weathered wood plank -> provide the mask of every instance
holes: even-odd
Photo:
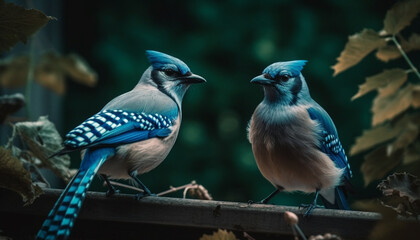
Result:
[[[315,209],[311,218],[307,220],[302,219],[303,210],[296,207],[254,204],[230,202],[184,199],[161,197],[148,197],[138,201],[130,194],[119,194],[109,198],[103,193],[93,192],[88,192],[87,196],[79,217],[81,219],[90,220],[133,223],[142,223],[162,225],[204,228],[220,228],[241,231],[267,233],[279,235],[291,235],[291,228],[284,220],[283,212],[288,211],[296,213],[300,219],[299,225],[306,235],[322,234],[327,232],[339,235],[346,239],[355,239],[366,238],[373,226],[380,218],[380,214],[367,212],[320,209]],[[22,203],[17,195],[7,194],[0,198],[0,213],[11,213],[42,216],[46,216],[60,194],[62,190],[46,189],[44,194],[31,205],[23,208]]]

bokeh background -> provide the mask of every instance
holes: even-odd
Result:
[[[64,54],[75,52],[82,56],[99,75],[98,85],[92,89],[68,80],[68,90],[66,96],[55,96],[59,110],[43,110],[38,114],[47,115],[56,123],[62,136],[83,121],[100,110],[111,99],[133,88],[148,65],[144,52],[148,49],[161,51],[177,57],[187,63],[193,72],[207,78],[206,84],[192,86],[183,101],[183,121],[178,139],[172,151],[164,162],[153,171],[142,176],[143,182],[154,192],[161,192],[172,186],[179,186],[194,180],[206,187],[215,200],[239,201],[260,200],[275,189],[263,178],[255,163],[250,145],[247,139],[246,128],[251,115],[263,96],[262,88],[248,83],[254,76],[259,75],[266,66],[274,62],[301,59],[309,60],[303,71],[311,91],[312,97],[328,111],[336,124],[343,145],[347,151],[363,130],[370,127],[370,110],[373,94],[353,102],[349,101],[366,77],[381,71],[386,65],[375,60],[374,56],[367,57],[362,63],[335,77],[331,68],[335,63],[349,36],[365,28],[382,29],[385,12],[397,1],[383,0],[357,0],[347,1],[325,0],[314,1],[272,0],[259,1],[245,0],[215,1],[194,0],[186,1],[139,1],[77,0],[61,1],[13,1],[19,4],[40,9],[47,15],[55,16],[59,20],[50,22],[35,36],[38,40],[36,52],[51,50]],[[360,171],[363,155],[349,158],[354,174],[353,182],[356,192],[350,196],[351,201],[377,196],[374,182],[365,189]],[[283,193],[272,200],[275,204],[296,205],[312,201],[313,195]],[[19,44],[9,55],[27,51],[28,45]],[[72,154],[72,167],[78,167],[80,160],[79,154]],[[40,97],[32,101],[52,101]],[[96,184],[96,189],[105,190],[100,184]],[[36,114],[30,118],[37,119]]]

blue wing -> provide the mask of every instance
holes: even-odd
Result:
[[[171,132],[170,127],[174,124],[174,120],[159,114],[154,114],[138,113],[120,110],[105,110],[96,114],[68,133],[64,142],[65,149],[63,153],[66,152],[90,147],[107,146],[116,146],[140,141],[155,137],[164,137],[169,136]]]
[[[347,157],[338,137],[337,131],[333,122],[327,113],[320,107],[316,108],[312,107],[307,110],[309,115],[311,119],[319,122],[322,128],[322,132],[321,134],[322,140],[320,148],[322,152],[328,155],[332,161],[336,164],[336,166],[342,169],[345,169],[344,174],[345,179],[349,180],[352,176],[352,173]]]

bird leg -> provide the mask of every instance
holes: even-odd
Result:
[[[274,191],[269,195],[265,198],[258,202],[256,203],[262,204],[266,204],[276,195],[282,190],[284,189],[283,187],[279,186],[278,186],[275,191]],[[248,203],[251,204],[255,203],[254,201],[250,200],[249,199]]]
[[[140,185],[140,187],[145,191],[142,193],[138,193],[136,196],[137,200],[139,200],[145,197],[150,196],[156,196],[156,194],[152,194],[150,190],[143,184],[137,176],[137,171],[135,170],[131,172],[129,172],[129,176],[138,184]]]
[[[99,175],[103,178],[107,185],[108,189],[106,193],[107,198],[108,197],[112,196],[116,193],[119,193],[119,190],[117,189],[111,184],[109,179],[107,175],[103,174],[101,174]]]
[[[302,208],[306,208],[306,210],[303,216],[305,218],[311,217],[310,216],[315,208],[323,208],[323,206],[319,205],[317,205],[317,201],[319,194],[319,189],[316,190],[316,191],[314,200],[312,204],[301,204],[299,207],[299,208],[304,207]]]

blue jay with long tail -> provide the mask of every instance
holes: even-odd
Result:
[[[307,84],[301,72],[307,61],[303,60],[280,62],[274,63],[265,68],[262,74],[252,79],[251,83],[262,85],[264,92],[264,98],[254,112],[249,124],[248,135],[257,165],[263,176],[275,186],[276,190],[260,203],[266,203],[280,191],[301,191],[307,193],[315,193],[315,198],[312,204],[304,205],[307,209],[304,216],[309,216],[317,205],[318,194],[320,195],[325,207],[350,210],[346,197],[346,188],[350,185],[349,181],[352,174],[346,155],[340,143],[335,125],[326,111],[316,102],[311,98]]]
[[[145,51],[151,66],[145,71],[134,89],[113,99],[98,113],[88,119],[67,134],[64,143],[64,149],[57,153],[58,155],[77,150],[85,150],[83,160],[77,173],[65,189],[44,222],[36,237],[38,239],[66,239],[69,235],[83,202],[87,190],[95,174],[99,173],[103,176],[109,187],[108,193],[111,194],[115,191],[108,178],[123,179],[133,179],[143,188],[144,194],[138,194],[138,198],[151,195],[150,190],[136,177],[157,167],[166,157],[174,144],[178,134],[182,118],[181,109],[181,103],[184,95],[191,84],[205,82],[205,79],[192,73],[186,64],[177,58],[155,51]]]

